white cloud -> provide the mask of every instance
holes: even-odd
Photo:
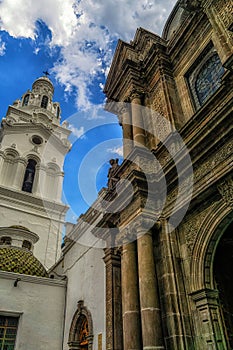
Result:
[[[120,147],[115,147],[107,149],[107,152],[112,154],[117,155],[121,157],[123,157],[123,146],[118,146]]]
[[[82,126],[79,128],[78,128],[71,124],[69,124],[68,127],[69,131],[70,129],[71,131],[76,138],[80,138],[84,136],[84,127]]]
[[[61,59],[54,66],[53,70],[56,75],[58,81],[65,86],[65,91],[68,93],[74,89],[77,91],[77,106],[83,109],[90,109],[91,86],[95,78],[99,76],[103,77],[107,75],[112,57],[113,53],[111,49],[113,42],[119,38],[128,41],[133,38],[137,27],[143,27],[154,32],[161,33],[164,22],[175,3],[175,0],[144,0],[136,2],[132,0],[82,0],[41,0],[37,2],[30,0],[2,0],[0,3],[1,19],[1,29],[5,30],[14,37],[23,37],[35,39],[37,34],[36,21],[41,20],[45,22],[52,34],[52,39],[49,44],[51,48],[55,45],[61,46]]]
[[[36,55],[39,53],[40,49],[40,47],[39,49],[38,47],[34,49],[33,53]]]
[[[0,56],[3,56],[5,53],[6,47],[5,42],[2,41],[0,37]]]

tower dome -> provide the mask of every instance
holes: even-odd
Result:
[[[60,120],[60,116],[61,112],[60,105],[58,102],[53,102],[54,88],[52,81],[46,76],[41,76],[34,81],[32,86],[32,90],[27,90],[24,94],[20,103],[16,101],[14,104],[28,111],[32,110],[34,111],[37,109],[43,109],[43,113],[47,113],[50,118],[54,118],[54,120]]]
[[[7,245],[0,245],[0,270],[9,272],[13,272],[23,274],[36,276],[43,277],[48,277],[46,270],[39,260],[35,258],[32,252],[25,249],[20,248]]]
[[[51,98],[52,98],[54,91],[54,87],[50,79],[46,76],[42,76],[35,80],[32,86],[32,92],[37,93],[45,93],[49,94]]]
[[[39,237],[34,233],[22,226],[16,225],[8,227],[0,227],[0,270],[18,273],[43,277],[47,277],[48,275],[46,270],[39,260],[33,255],[33,248],[34,244],[38,241]]]

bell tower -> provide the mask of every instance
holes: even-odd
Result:
[[[39,240],[34,249],[34,254],[47,269],[58,260],[60,253],[62,231],[65,215],[68,208],[61,202],[62,191],[64,158],[70,148],[70,143],[68,139],[70,132],[66,127],[66,123],[60,124],[61,109],[58,102],[53,102],[54,87],[48,76],[42,76],[34,81],[32,88],[24,93],[21,100],[17,100],[9,106],[6,115],[2,120],[0,132],[0,226],[3,227],[19,225],[24,227],[38,235]]]

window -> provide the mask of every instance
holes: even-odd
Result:
[[[57,118],[59,118],[60,114],[60,109],[58,105],[57,110]]]
[[[210,96],[220,87],[221,82],[221,78],[224,72],[221,62],[217,54],[214,54],[204,63],[200,70],[198,75],[197,76],[195,84],[195,88],[200,105],[202,105],[208,98]]]
[[[31,250],[32,245],[29,241],[25,240],[24,239],[22,246],[22,247],[26,249]]]
[[[28,162],[26,169],[23,183],[22,190],[26,192],[32,192],[33,183],[35,175],[35,170],[36,164],[37,164],[35,160],[31,159],[29,159]]]
[[[11,241],[12,241],[11,237],[5,236],[3,237],[1,237],[0,241],[0,245],[11,245]]]
[[[31,139],[32,143],[38,146],[42,144],[43,143],[43,139],[39,136],[37,135],[33,135]]]
[[[189,87],[191,91],[194,103],[197,108],[202,106],[212,94],[214,94],[221,85],[221,79],[224,73],[224,69],[222,65],[219,57],[211,42],[196,61],[188,73],[186,77],[188,82]]]
[[[44,95],[42,98],[41,105],[41,107],[46,109],[48,104],[48,97]]]
[[[27,106],[29,101],[29,94],[28,94],[24,96],[23,102],[23,106]]]
[[[16,338],[18,323],[18,318],[16,317],[2,316],[0,314],[0,350],[14,350],[15,346]]]

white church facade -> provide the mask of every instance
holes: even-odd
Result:
[[[19,350],[104,349],[105,329],[104,301],[105,297],[105,284],[103,250],[96,247],[89,247],[69,239],[61,252],[62,230],[68,207],[61,202],[64,158],[71,146],[68,138],[70,131],[65,124],[60,125],[60,104],[53,101],[54,86],[47,76],[43,76],[36,80],[28,91],[8,109],[6,117],[2,119],[0,158],[0,349]],[[71,233],[77,229],[71,225]]]

